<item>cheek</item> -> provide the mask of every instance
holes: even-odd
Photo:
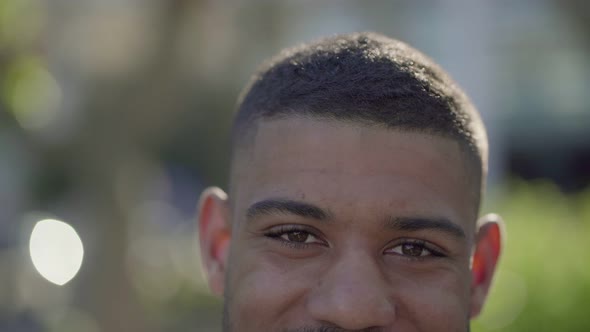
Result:
[[[240,263],[234,265],[231,271],[229,281],[227,285],[228,313],[233,325],[240,327],[240,331],[269,331],[286,326],[295,317],[302,318],[305,312],[302,303],[308,288],[306,276],[297,269],[290,269],[288,264],[280,262],[280,258],[268,254],[256,252],[250,255],[246,254],[236,257],[235,261]]]
[[[470,299],[469,292],[469,287],[466,286],[465,276],[456,274],[440,275],[440,274],[435,277],[423,277],[415,278],[410,282],[406,283],[406,287],[401,287],[400,297],[398,301],[400,311],[398,314],[406,317],[415,326],[419,326],[421,331],[464,331],[467,325],[468,320]]]

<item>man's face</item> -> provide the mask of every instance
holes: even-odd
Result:
[[[470,258],[475,232],[473,184],[465,157],[458,144],[452,140],[426,134],[391,130],[324,120],[287,118],[259,122],[252,141],[244,151],[239,152],[234,167],[234,196],[230,197],[232,226],[231,243],[225,286],[226,329],[230,331],[341,331],[352,330],[414,332],[466,332],[472,308]]]

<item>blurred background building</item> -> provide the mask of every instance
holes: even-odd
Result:
[[[403,40],[432,56],[462,85],[483,114],[491,141],[490,188],[484,211],[496,210],[505,216],[509,236],[507,250],[486,313],[474,323],[474,331],[588,331],[590,327],[590,254],[590,3],[580,0],[485,1],[481,0],[416,1],[322,1],[76,0],[1,0],[0,5],[0,331],[20,332],[219,331],[220,302],[209,295],[201,273],[194,218],[198,194],[207,185],[227,183],[229,127],[237,94],[257,65],[282,48],[330,34],[372,30]],[[48,243],[58,247],[57,259],[46,250]],[[81,259],[63,263],[71,254]]]

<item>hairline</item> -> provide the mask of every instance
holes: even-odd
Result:
[[[372,129],[375,128],[396,132],[405,133],[418,133],[437,138],[449,139],[457,144],[465,162],[465,166],[468,173],[467,175],[471,186],[477,186],[471,193],[471,197],[473,197],[476,203],[474,210],[476,216],[479,212],[485,186],[486,169],[484,164],[485,160],[480,151],[474,143],[460,137],[441,131],[437,131],[429,127],[415,127],[402,125],[388,124],[364,118],[358,118],[352,117],[344,118],[311,112],[287,112],[276,113],[270,116],[266,115],[258,116],[251,118],[245,123],[237,124],[232,130],[229,185],[230,199],[235,195],[235,171],[236,161],[239,155],[245,150],[251,149],[255,143],[254,140],[259,123],[281,120],[296,119],[307,119],[366,128]]]

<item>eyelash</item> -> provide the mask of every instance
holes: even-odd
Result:
[[[429,251],[429,254],[425,256],[413,256],[394,253],[393,254],[404,259],[412,261],[421,261],[429,259],[434,259],[448,257],[441,250],[436,248],[430,244],[426,241],[417,239],[401,239],[396,245],[386,250],[389,251],[393,249],[401,246],[410,244],[411,245],[415,245],[419,247],[423,250]]]
[[[316,245],[313,243],[301,243],[284,239],[281,237],[287,234],[297,232],[304,233],[317,239],[323,241],[320,236],[316,235],[315,233],[304,227],[293,225],[281,225],[270,229],[263,234],[265,236],[273,240],[277,241],[282,245],[295,249],[304,249],[308,248],[312,245]],[[418,246],[423,250],[429,251],[429,254],[425,256],[413,256],[394,253],[392,254],[411,261],[421,261],[429,259],[447,257],[441,250],[434,247],[434,246],[423,240],[415,239],[401,239],[396,245],[386,250],[388,251],[401,246],[410,244]]]
[[[298,249],[305,249],[314,244],[310,243],[301,243],[287,240],[282,238],[282,236],[291,233],[298,232],[307,234],[321,241],[321,237],[315,234],[315,233],[304,227],[293,225],[282,225],[272,228],[263,234],[265,236],[279,242],[283,245],[291,248]]]

